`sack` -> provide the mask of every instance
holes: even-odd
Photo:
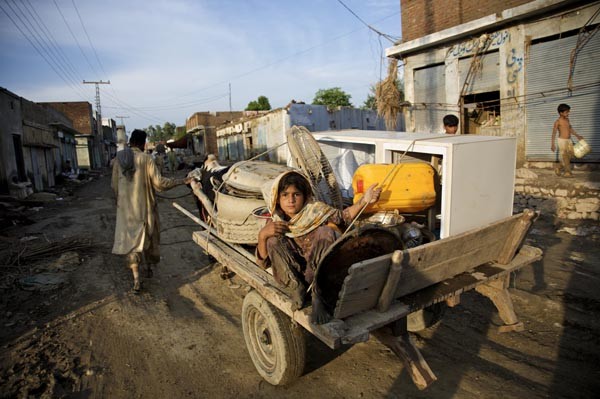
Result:
[[[575,157],[578,158],[582,158],[586,155],[592,150],[585,140],[581,139],[573,147],[573,152]]]

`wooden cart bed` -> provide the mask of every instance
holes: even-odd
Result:
[[[399,252],[395,257],[391,254],[361,262],[352,265],[343,285],[332,321],[323,325],[310,324],[310,307],[293,312],[288,297],[278,289],[273,277],[254,263],[249,252],[226,243],[205,230],[193,232],[193,240],[206,251],[257,291],[269,302],[286,314],[293,320],[333,349],[342,345],[368,341],[371,332],[402,318],[413,312],[442,301],[458,303],[459,294],[471,289],[476,289],[494,301],[505,323],[510,325],[517,321],[512,310],[512,303],[506,306],[501,295],[507,295],[506,283],[509,273],[542,258],[542,250],[521,243],[535,215],[526,212],[462,234]],[[510,306],[507,314],[500,308]]]

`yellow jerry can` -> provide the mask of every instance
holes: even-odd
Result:
[[[416,212],[426,210],[435,204],[436,196],[434,185],[434,178],[435,172],[430,164],[422,162],[409,162],[411,163],[387,164],[366,164],[359,167],[354,174],[352,184],[354,192],[354,203],[358,202],[364,193],[372,184],[376,183],[383,189],[378,202],[365,209],[364,214],[397,209],[400,213]]]

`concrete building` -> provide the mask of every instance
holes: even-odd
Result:
[[[0,88],[0,194],[9,194],[12,183],[26,183],[28,180],[26,172],[23,151],[23,133],[21,104],[20,97],[4,88]]]
[[[435,0],[431,1],[401,0],[403,42],[385,50],[387,56],[400,59],[404,65],[405,97],[411,105],[405,108],[407,130],[414,132],[443,132],[442,117],[446,114],[455,114],[461,119],[460,134],[472,134],[513,136],[517,138],[517,166],[529,162],[553,162],[557,155],[550,150],[552,127],[558,116],[556,109],[561,102],[572,106],[571,122],[576,131],[583,136],[593,149],[582,161],[600,162],[600,78],[597,62],[600,57],[600,38],[598,34],[600,2],[564,0]]]
[[[287,106],[263,113],[247,116],[219,127],[216,133],[217,138],[219,159],[234,161],[248,159],[269,149],[273,149],[286,142],[286,131],[292,126],[296,125],[305,127],[312,132],[332,130],[351,129],[372,130],[385,130],[385,123],[383,119],[378,117],[376,111],[346,107],[330,110],[325,105],[315,105],[296,103],[291,103]],[[273,162],[286,163],[289,157],[287,146],[282,146],[267,154],[265,158]],[[399,119],[396,130],[400,131],[404,129],[403,117]]]
[[[102,141],[102,151],[104,155],[104,160],[103,158],[104,165],[108,165],[108,162],[116,155],[117,147],[117,126],[116,121],[110,118],[103,118],[102,121],[103,132]]]
[[[97,169],[104,165],[103,161],[104,157],[102,148],[103,144],[102,132],[97,132],[97,125],[93,116],[92,105],[88,102],[56,102],[40,103],[64,113],[73,123],[73,128],[79,132],[76,138],[77,140],[77,152],[79,167],[83,169]]]
[[[60,174],[66,161],[69,160],[73,168],[77,168],[76,145],[75,137],[78,133],[73,127],[70,119],[59,111],[27,100],[5,89],[0,88],[0,148],[1,152],[0,171],[0,192],[4,194],[11,194],[11,189],[22,183],[30,183],[35,191],[41,191],[55,186],[55,177]]]
[[[239,118],[243,116],[243,111],[222,112],[196,112],[186,120],[186,132],[192,140],[191,145],[194,154],[198,154],[217,153],[217,149],[216,128],[225,123]]]

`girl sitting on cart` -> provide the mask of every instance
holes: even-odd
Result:
[[[340,236],[340,227],[351,223],[365,205],[376,203],[382,190],[374,184],[366,190],[360,201],[343,210],[336,209],[322,202],[314,201],[310,184],[307,178],[297,171],[288,171],[277,177],[268,192],[263,193],[272,217],[259,233],[257,251],[257,263],[265,269],[271,266],[274,278],[280,285],[282,290],[291,298],[294,310],[300,309],[304,304],[307,289],[313,281],[316,268],[323,254]],[[312,302],[313,308],[311,318],[312,322],[319,324],[326,322],[329,318],[313,289]]]

